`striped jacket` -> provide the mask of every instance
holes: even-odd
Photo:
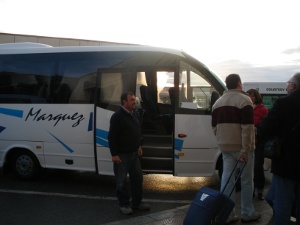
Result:
[[[243,91],[236,89],[231,89],[225,91],[223,95],[219,98],[213,106],[212,113],[212,125],[215,136],[216,135],[218,144],[222,152],[240,152],[240,156],[247,160],[249,152],[255,149],[254,137],[255,133],[254,126],[254,118],[253,105],[251,100]]]

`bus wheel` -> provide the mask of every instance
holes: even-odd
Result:
[[[11,164],[14,174],[19,178],[23,180],[32,180],[36,178],[40,174],[41,168],[39,163],[37,159],[34,154],[30,152],[25,150],[21,150],[21,151],[16,152],[12,158]]]

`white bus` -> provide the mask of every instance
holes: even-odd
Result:
[[[271,109],[273,107],[273,103],[280,97],[286,96],[287,94],[287,89],[286,91],[287,86],[286,82],[244,82],[243,85],[243,90],[246,91],[250,89],[257,89],[263,99],[263,104],[269,109]]]
[[[121,46],[55,47],[31,43],[0,44],[0,164],[4,172],[13,172],[21,179],[34,179],[45,168],[87,171],[94,171],[98,174],[113,175],[113,166],[107,140],[110,117],[120,106],[120,94],[125,91],[132,91],[137,97],[136,111],[139,115],[142,127],[142,146],[144,154],[141,160],[144,173],[153,173],[172,174],[176,176],[210,176],[214,174],[220,153],[211,126],[211,106],[217,98],[225,89],[225,84],[204,65],[184,52],[168,49],[143,46]],[[158,96],[165,86],[169,86],[168,93],[170,101],[164,101]]]

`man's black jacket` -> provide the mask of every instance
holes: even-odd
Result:
[[[295,125],[300,122],[300,90],[296,90],[289,95],[288,96],[277,99],[272,108],[269,112],[267,116],[262,122],[260,126],[260,135],[263,139],[267,139],[268,137],[277,136],[283,138],[284,141],[281,150],[281,157],[277,159],[273,159],[272,162],[271,172],[276,175],[284,177],[290,179],[300,181],[300,123],[294,130]],[[292,133],[291,132],[294,129]]]
[[[109,144],[111,155],[114,156],[121,154],[131,153],[138,150],[140,143],[141,132],[140,129],[140,122],[135,114],[131,115],[121,107],[120,109],[113,114],[110,120],[110,127],[108,137]]]

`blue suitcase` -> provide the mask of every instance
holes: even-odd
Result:
[[[237,166],[238,162],[237,162],[222,192],[210,188],[204,187],[200,188],[192,202],[189,208],[184,220],[183,225],[224,225],[235,205],[235,204],[229,197],[222,193],[225,189],[228,184],[231,177]],[[236,180],[240,177],[244,168],[246,163],[245,163],[241,170]],[[229,196],[233,193],[234,187],[233,189]]]

